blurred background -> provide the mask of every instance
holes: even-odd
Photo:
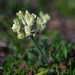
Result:
[[[16,16],[16,12],[18,12],[20,10],[24,12],[26,11],[24,10],[27,10],[32,13],[34,13],[38,15],[39,11],[43,11],[44,13],[48,13],[51,17],[51,18],[47,25],[48,29],[48,31],[53,31],[53,32],[56,31],[58,32],[61,37],[62,35],[63,40],[64,40],[75,43],[75,0],[0,0],[0,65],[2,65],[2,63],[3,63],[5,59],[4,57],[11,54],[9,53],[12,52],[13,54],[13,50],[10,48],[13,48],[13,46],[15,51],[15,47],[14,46],[16,46],[16,47],[19,51],[16,52],[19,53],[19,52],[22,53],[24,49],[28,47],[28,45],[26,44],[24,45],[25,42],[28,43],[28,40],[27,39],[23,40],[20,40],[16,38],[16,34],[12,32],[11,28],[13,23],[13,20]],[[45,33],[49,35],[50,35],[49,32]],[[31,45],[30,43],[29,45]]]

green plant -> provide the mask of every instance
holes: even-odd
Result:
[[[34,13],[33,15],[31,14],[27,11],[26,12],[26,16],[20,11],[17,14],[17,16],[20,18],[15,19],[14,22],[12,29],[12,30],[18,34],[18,39],[17,39],[15,34],[10,30],[11,26],[8,25],[13,23],[8,23],[5,21],[1,19],[0,22],[6,26],[9,30],[7,30],[8,33],[11,38],[6,35],[9,38],[10,42],[10,54],[11,54],[9,58],[6,61],[5,65],[3,67],[3,74],[14,75],[19,74],[17,75],[21,74],[20,75],[28,74],[32,73],[30,74],[45,75],[43,74],[50,75],[48,74],[52,75],[56,74],[57,75],[66,75],[64,74],[69,75],[70,74],[74,75],[75,73],[75,68],[73,66],[75,62],[74,60],[75,46],[74,44],[67,42],[63,40],[62,41],[62,37],[59,37],[58,33],[56,32],[47,33],[46,36],[40,39],[38,38],[40,38],[39,33],[43,32],[42,31],[41,29],[44,29],[46,26],[45,27],[46,21],[46,19],[48,15],[43,15],[45,14],[41,13],[42,14],[42,18],[41,15],[39,19],[38,16],[36,20],[36,16]],[[34,42],[35,46],[34,45],[26,49],[26,51],[24,51],[24,48],[22,43],[24,42],[23,38],[24,38],[26,37],[30,40],[31,44]],[[43,20],[45,20],[45,21],[43,21],[45,23],[42,23],[42,19]],[[50,38],[50,39],[48,39],[47,34]],[[19,40],[20,39],[23,39],[21,40],[23,41]],[[24,17],[24,15],[25,16],[25,20]],[[25,54],[25,55],[22,54],[26,53]],[[27,43],[26,40],[25,42]],[[11,22],[10,20],[9,22]],[[47,40],[51,40],[49,41]],[[20,51],[21,50],[23,51]]]

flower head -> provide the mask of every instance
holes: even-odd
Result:
[[[50,18],[51,17],[47,14],[43,14],[43,12],[40,12],[39,15],[41,17],[37,17],[37,22],[36,20],[37,25],[37,29],[42,30],[44,30],[46,28],[46,24],[47,22]]]
[[[33,13],[31,14],[26,10],[24,15],[21,10],[20,12],[19,10],[19,12],[15,14],[18,16],[18,19],[16,19],[15,18],[14,23],[12,27],[13,32],[17,32],[18,36],[16,36],[20,39],[24,39],[22,38],[32,36],[36,34],[36,32],[41,30],[41,31],[45,29],[46,28],[46,24],[47,22],[50,18],[48,14],[46,14],[44,15],[41,11],[40,13],[40,17],[38,17],[34,14]],[[33,30],[34,23],[36,25],[34,26],[38,28],[35,28]],[[20,21],[20,22],[19,23],[19,21]]]

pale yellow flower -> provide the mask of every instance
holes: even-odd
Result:
[[[11,29],[14,31],[12,32],[16,32],[20,31],[20,25],[17,19],[15,19],[14,22],[13,27]]]
[[[43,14],[43,12],[41,12],[39,13],[40,17],[41,18],[43,23],[46,24],[47,22],[50,18],[51,17],[47,14]]]
[[[47,27],[46,26],[38,16],[37,18],[37,22],[36,20],[37,25],[37,29],[39,30],[43,30]]]
[[[40,30],[41,30],[41,27],[43,24],[42,20],[38,17],[37,18],[36,22],[37,24],[37,29]]]
[[[27,25],[32,26],[33,25],[35,21],[36,15],[32,13],[31,15],[27,10],[26,10],[24,18],[27,24]]]
[[[36,36],[34,35],[39,31],[41,31],[45,29],[46,28],[46,24],[47,22],[50,18],[51,17],[47,14],[43,14],[41,11],[39,15],[40,15],[38,18],[36,15],[32,13],[31,15],[26,9],[25,14],[22,13],[22,11],[20,11],[17,13],[15,14],[18,16],[19,20],[17,19],[14,20],[14,23],[12,27],[13,32],[17,32],[18,36],[16,36],[20,39],[23,39],[24,37],[28,37],[32,35],[32,36]],[[36,24],[34,27],[33,25],[36,23]],[[37,18],[36,20],[36,16]],[[36,27],[37,27],[37,28],[36,29]]]

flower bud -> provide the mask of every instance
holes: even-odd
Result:
[[[20,25],[17,19],[16,20],[15,18],[14,23],[12,28],[13,32],[17,32],[20,31]]]
[[[17,13],[15,14],[20,18],[18,19],[23,19],[24,15],[23,15],[22,11],[20,11]]]

